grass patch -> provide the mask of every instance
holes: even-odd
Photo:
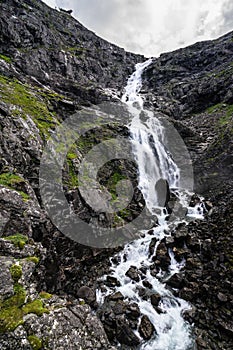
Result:
[[[11,63],[12,61],[12,59],[10,57],[0,54],[0,59],[6,61],[4,62]]]
[[[25,183],[25,180],[19,176],[8,172],[9,173],[4,173],[0,174],[0,185],[2,185],[10,189],[16,190],[22,197],[24,201],[26,201],[30,199],[29,195],[27,194],[23,191],[18,189],[19,186]]]
[[[40,132],[42,137],[49,136],[49,130],[53,128],[57,123],[54,118],[53,114],[49,111],[47,105],[43,95],[38,92],[35,93],[29,85],[21,83],[21,82],[15,79],[10,79],[4,76],[0,76],[0,97],[3,102],[10,104],[16,107],[12,112],[12,114],[18,116],[20,112],[25,119],[27,115],[31,116],[38,128]]]
[[[18,234],[14,235],[5,237],[3,237],[3,239],[9,241],[13,243],[15,247],[19,247],[17,248],[23,249],[26,244],[28,241],[28,237],[24,235],[20,234]]]
[[[214,105],[207,109],[207,113],[212,114],[217,112],[221,112],[223,114],[219,119],[219,126],[222,127],[228,125],[228,124],[233,116],[233,105],[228,105],[221,103]]]
[[[74,56],[77,57],[79,57],[86,53],[86,49],[82,47],[69,47],[64,49],[69,52]]]

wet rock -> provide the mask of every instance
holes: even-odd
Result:
[[[115,315],[120,315],[125,314],[127,306],[127,305],[124,301],[120,300],[116,302],[115,305],[113,305],[112,309]]]
[[[132,265],[128,271],[127,271],[125,275],[135,281],[138,282],[140,281],[140,274],[137,268],[133,266]]]
[[[77,297],[83,299],[84,299],[87,304],[92,305],[96,302],[96,295],[95,291],[90,288],[87,286],[83,286],[79,288],[77,292]]]
[[[152,294],[151,297],[151,304],[155,307],[157,307],[160,301],[161,301],[161,297],[160,294],[156,293],[158,294]]]
[[[128,317],[131,319],[135,320],[136,319],[140,316],[140,311],[139,306],[135,303],[133,303],[129,305],[128,304],[126,312]]]
[[[118,319],[117,324],[117,334],[116,336],[118,341],[122,344],[124,344],[132,347],[136,346],[140,344],[140,340],[139,339],[131,329],[128,323],[126,323],[124,319]]]
[[[172,277],[171,276],[167,282],[168,285],[173,288],[177,289],[181,289],[184,285],[184,279],[182,274],[176,274],[178,273],[174,274]]]
[[[156,183],[155,188],[155,192],[156,190],[157,196],[158,206],[161,207],[167,207],[168,203],[170,199],[170,192],[169,185],[167,181],[163,179],[159,179]]]
[[[117,280],[118,279],[112,276],[107,276],[106,281],[106,285],[109,286],[120,286],[120,282]]]
[[[148,317],[145,314],[142,318],[139,328],[139,332],[142,337],[147,340],[149,340],[152,336],[155,331],[155,329],[153,325],[150,321]]]
[[[143,280],[143,282],[142,283],[145,288],[152,289],[153,288],[152,284],[148,281],[147,280]]]
[[[152,237],[152,239],[149,246],[149,256],[152,256],[154,253],[155,247],[158,240],[156,240],[158,239],[154,237],[153,239]]]
[[[124,297],[121,292],[116,292],[116,293],[109,296],[109,300],[116,301],[120,300],[124,300]]]

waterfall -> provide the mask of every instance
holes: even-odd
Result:
[[[151,112],[143,110],[143,100],[139,93],[142,86],[142,74],[145,68],[151,64],[153,60],[149,59],[145,62],[136,65],[136,70],[129,79],[121,102],[126,103],[133,117],[129,125],[133,153],[139,169],[139,187],[144,197],[148,209],[152,215],[157,214],[159,226],[153,228],[153,236],[145,231],[143,237],[126,245],[123,250],[111,259],[111,276],[116,278],[119,282],[119,286],[113,287],[106,287],[105,292],[98,292],[98,301],[101,303],[107,295],[120,291],[128,301],[137,303],[142,315],[146,315],[155,328],[154,334],[150,340],[146,341],[141,338],[139,332],[135,331],[136,335],[141,339],[140,350],[194,350],[195,346],[191,327],[183,318],[184,311],[190,309],[190,305],[186,301],[175,297],[166,287],[164,280],[158,277],[164,276],[162,271],[155,277],[151,272],[152,258],[149,254],[149,249],[152,237],[157,239],[154,256],[162,239],[170,235],[166,209],[161,207],[156,189],[156,183],[161,179],[166,180],[171,192],[175,191],[182,203],[188,206],[183,193],[180,189],[181,174],[178,166],[166,146],[165,129],[160,120]],[[139,289],[144,286],[141,277],[137,283],[125,275],[132,266],[139,270],[146,270],[146,280],[152,287],[151,291],[160,295],[159,308],[162,312],[157,312],[149,300],[144,300],[140,295]],[[171,261],[169,270],[170,276],[184,267],[185,262],[178,263],[170,249],[169,253]],[[200,211],[194,209],[190,212],[193,217],[197,212],[200,217]]]

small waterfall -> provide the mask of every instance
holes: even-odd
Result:
[[[182,203],[188,206],[183,193],[179,191],[180,183],[180,170],[166,147],[165,136],[165,130],[160,120],[155,117],[153,113],[143,110],[143,100],[139,93],[142,86],[142,74],[144,69],[152,63],[151,58],[145,62],[136,65],[136,70],[129,79],[122,99],[128,106],[133,118],[129,126],[131,134],[131,138],[133,153],[139,169],[139,187],[144,197],[148,209],[153,216],[156,213],[158,217],[159,225],[153,229],[153,236],[145,231],[143,237],[131,243],[127,244],[121,252],[115,257],[111,259],[111,276],[116,278],[119,282],[119,286],[113,287],[107,287],[105,292],[98,292],[98,300],[101,304],[105,297],[110,294],[117,292],[121,292],[128,301],[137,303],[140,309],[142,315],[146,315],[156,330],[153,337],[148,341],[141,339],[140,350],[193,350],[195,347],[190,325],[183,319],[182,315],[184,311],[190,309],[190,305],[185,301],[175,297],[166,287],[159,277],[165,277],[162,269],[156,278],[151,272],[150,267],[153,263],[149,251],[151,240],[154,236],[157,240],[154,256],[156,254],[156,250],[163,238],[170,235],[169,230],[169,225],[166,219],[167,213],[165,208],[161,208],[157,194],[156,187],[156,183],[161,179],[166,180],[169,186],[170,190],[175,192]],[[137,283],[125,275],[132,266],[139,270],[147,270],[143,279],[150,283],[152,287],[151,291],[157,293],[161,296],[161,300],[158,305],[161,312],[157,312],[149,300],[144,300],[140,295],[140,290],[143,286],[143,281],[141,277]],[[171,261],[169,272],[170,276],[180,271],[184,266],[185,262],[178,263],[175,259],[173,252],[170,249],[169,254]],[[194,208],[190,213],[192,217],[196,214],[201,215],[200,211]],[[137,336],[140,338],[139,332],[135,331]],[[160,215],[158,215],[158,209],[160,209]]]

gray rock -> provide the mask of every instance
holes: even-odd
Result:
[[[12,266],[14,259],[13,259],[10,257],[8,257],[0,256],[0,274],[1,278],[0,283],[0,298],[7,298],[13,295],[14,293],[14,288],[13,290],[14,283],[13,279],[12,279],[10,271],[10,267]]]

